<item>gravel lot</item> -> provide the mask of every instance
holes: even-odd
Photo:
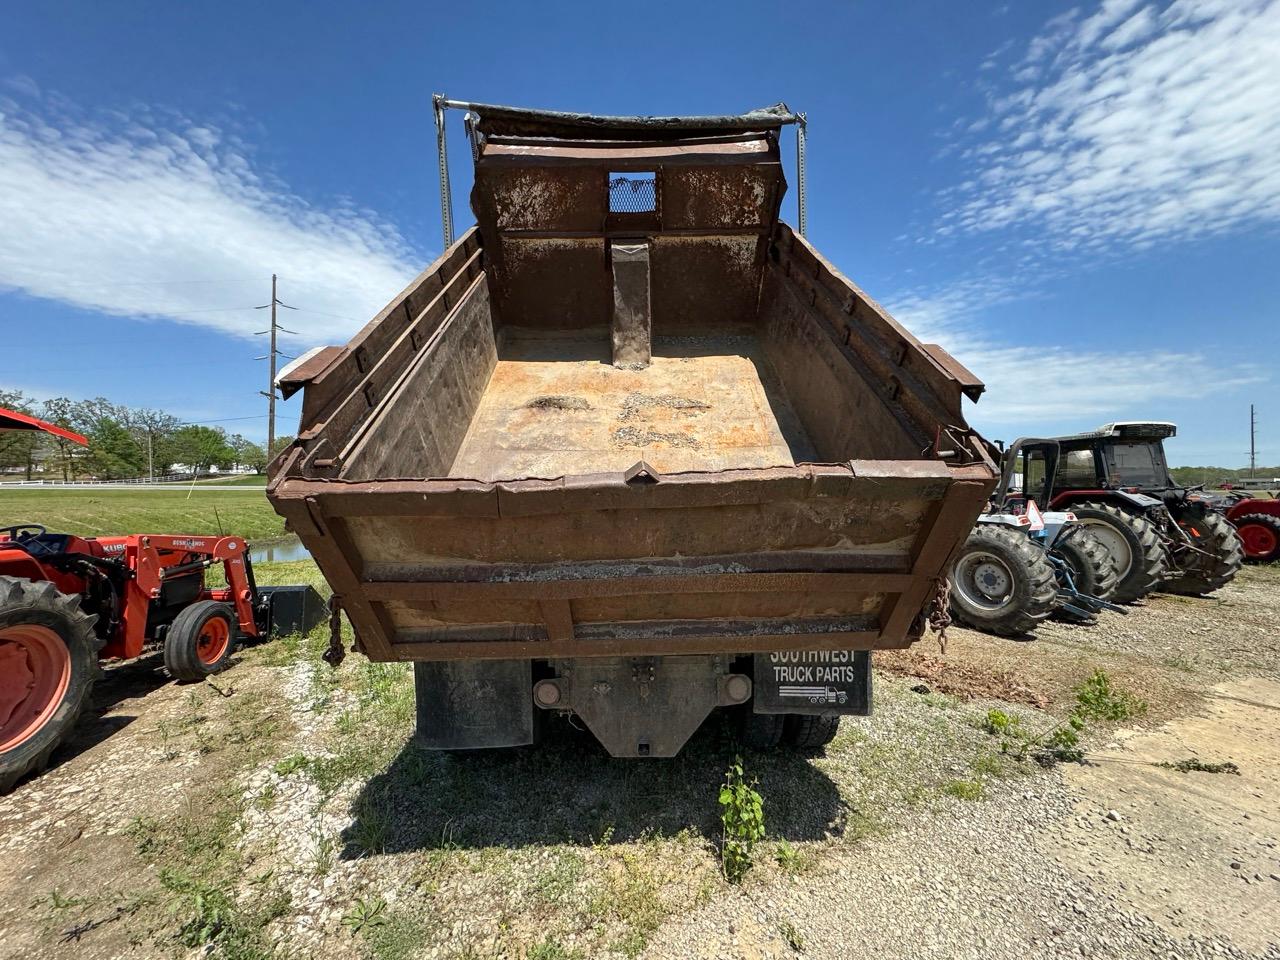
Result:
[[[578,730],[560,724],[541,749],[455,757],[426,754],[411,745],[412,688],[405,668],[349,658],[336,673],[319,662],[324,632],[248,649],[215,686],[167,684],[154,658],[112,668],[95,695],[95,710],[49,772],[0,799],[0,957],[358,957],[671,958],[1280,956],[1280,733],[1280,570],[1251,568],[1216,601],[1162,597],[1091,629],[1049,624],[1034,642],[1013,642],[953,629],[945,656],[932,639],[880,661],[875,717],[847,721],[823,756],[743,755],[763,799],[767,834],[742,885],[726,884],[719,870],[717,787],[737,750],[724,723],[709,722],[675,761],[613,761]],[[1043,766],[1002,751],[1006,741],[988,731],[989,710],[1003,710],[1030,731],[1048,732],[1075,707],[1078,686],[1098,668],[1148,707],[1127,721],[1088,725],[1085,762]],[[317,577],[309,563],[260,569],[264,583]],[[1239,774],[1159,767],[1188,760],[1236,763]]]

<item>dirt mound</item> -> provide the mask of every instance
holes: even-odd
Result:
[[[928,682],[934,690],[967,699],[993,699],[1025,704],[1041,709],[1049,706],[1050,698],[1019,681],[1011,671],[994,672],[938,656],[908,651],[887,651],[876,655],[875,662],[878,668],[894,675],[919,678]]]

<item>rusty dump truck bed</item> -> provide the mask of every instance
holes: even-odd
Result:
[[[793,117],[782,107],[732,118],[596,118],[475,106],[474,226],[343,347],[323,348],[281,377],[284,394],[304,391],[297,441],[274,462],[267,496],[309,548],[352,621],[362,650],[374,660],[513,660],[873,649],[904,646],[919,636],[946,566],[994,486],[996,470],[961,413],[961,396],[977,397],[982,385],[937,346],[920,343],[778,218],[784,188],[777,130]]]

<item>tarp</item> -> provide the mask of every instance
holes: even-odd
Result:
[[[736,115],[708,116],[606,116],[569,112],[535,110],[506,106],[448,101],[450,105],[469,109],[479,116],[479,131],[486,135],[565,138],[570,139],[602,138],[627,140],[754,132],[775,129],[800,120],[784,102]]]

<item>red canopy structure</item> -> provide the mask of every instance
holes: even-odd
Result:
[[[88,440],[82,435],[23,413],[0,408],[0,430],[39,430],[72,441],[83,446],[88,446]]]

